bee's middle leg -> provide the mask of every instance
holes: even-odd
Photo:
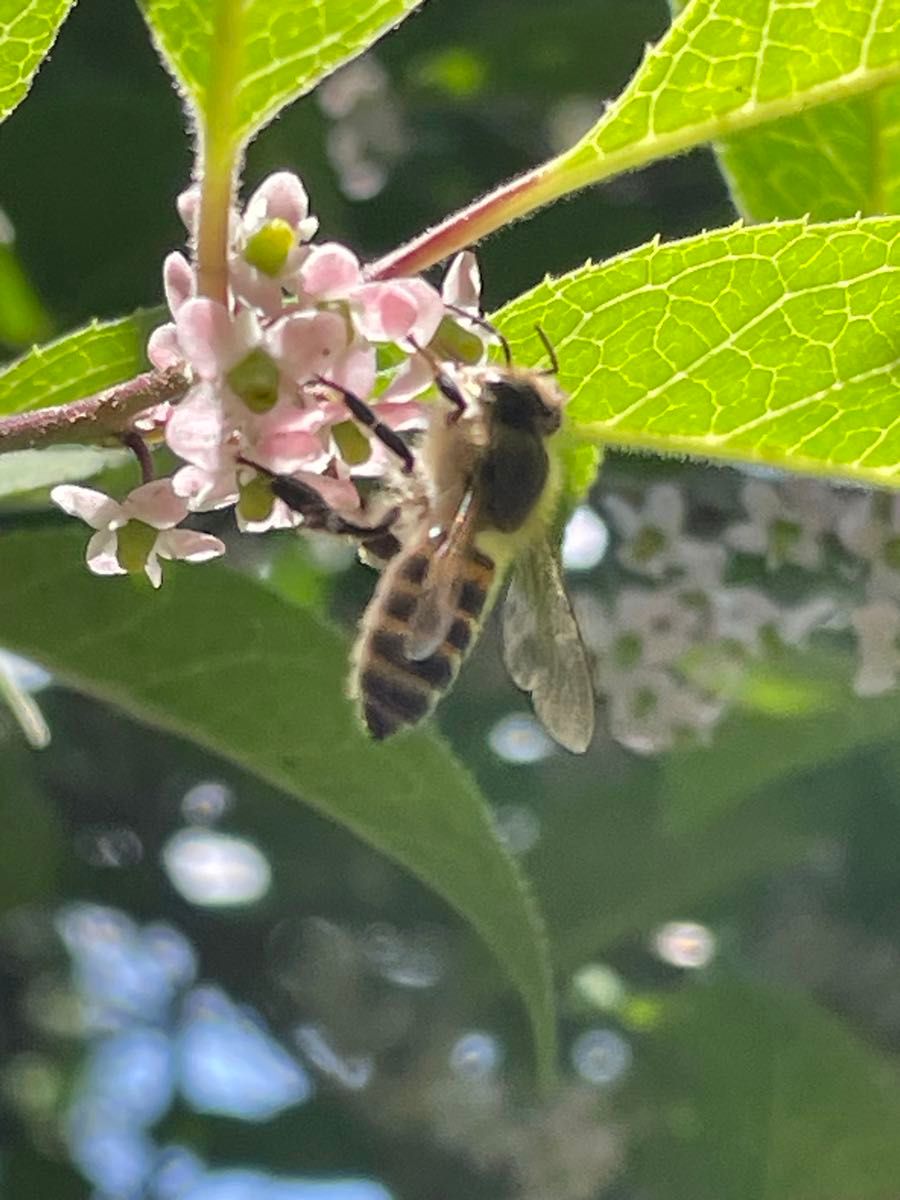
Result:
[[[370,406],[353,392],[323,377],[317,377],[316,382],[335,390],[341,395],[352,416],[362,424],[371,430],[373,435],[389,449],[401,460],[404,473],[411,473],[415,465],[415,458],[410,448],[398,434],[378,418],[376,414]]]
[[[367,525],[348,520],[333,508],[313,486],[292,476],[279,474],[253,461],[241,457],[240,461],[268,477],[272,493],[294,512],[302,516],[305,529],[364,540],[375,539],[390,535],[398,515],[397,507],[390,509],[380,521]]]

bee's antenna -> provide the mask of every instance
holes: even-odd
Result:
[[[540,324],[536,324],[535,329],[550,359],[551,364],[550,368],[544,370],[540,373],[547,375],[557,376],[559,372],[559,366],[558,357],[554,346]]]
[[[468,311],[456,305],[445,302],[445,307],[484,329],[496,338],[502,348],[507,366],[511,366],[512,358],[509,342],[502,333],[490,322],[479,314]]]

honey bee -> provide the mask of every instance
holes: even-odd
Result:
[[[548,444],[560,428],[566,397],[556,384],[557,358],[540,329],[552,362],[549,371],[496,365],[453,369],[434,363],[436,388],[452,406],[450,414],[434,413],[415,456],[415,475],[422,489],[412,529],[400,535],[402,500],[381,523],[367,528],[327,515],[323,501],[316,497],[312,517],[291,492],[292,480],[273,477],[273,492],[304,514],[305,524],[356,536],[369,557],[387,561],[363,618],[353,654],[349,690],[366,728],[378,741],[422,722],[451,686],[507,576],[509,583],[502,621],[505,663],[516,685],[530,694],[537,716],[555,741],[572,752],[585,752],[594,731],[594,707],[590,668],[548,531],[560,500],[561,480]],[[340,389],[352,414],[390,445],[399,436],[379,426],[374,414],[358,399]],[[408,446],[393,447],[408,474],[414,473]]]

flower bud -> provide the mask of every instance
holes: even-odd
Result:
[[[252,350],[234,367],[226,375],[227,384],[251,412],[259,414],[268,412],[274,407],[278,399],[279,372],[276,363],[262,348],[258,347]]]

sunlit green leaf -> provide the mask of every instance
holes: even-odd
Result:
[[[541,1072],[548,1079],[554,1060],[553,1004],[542,924],[521,875],[497,838],[485,805],[467,774],[440,741],[424,732],[380,746],[363,735],[343,694],[348,645],[307,610],[293,607],[262,587],[219,566],[175,568],[158,594],[125,581],[92,578],[82,564],[85,537],[74,530],[0,538],[0,643],[42,662],[78,689],[115,704],[151,724],[188,738],[249,770],[345,826],[408,868],[454,906],[482,935],[522,995],[532,1020]]]
[[[857,215],[900,213],[900,142],[895,133],[900,121],[900,86],[894,84],[857,98],[824,106],[737,136],[716,147],[739,208],[746,216],[759,221],[810,215],[816,220],[829,220]]]
[[[214,110],[219,118],[226,99],[230,110],[231,135],[236,142],[248,138],[292,100],[312,89],[318,81],[358,54],[405,18],[422,0],[247,0],[138,0],[173,73],[179,78],[201,114],[208,118]]]
[[[654,1100],[651,1124],[635,1150],[634,1167],[640,1186],[653,1196],[689,1196],[696,1200],[720,1200],[724,1197],[787,1200],[894,1200],[900,1163],[900,1144],[893,1133],[900,1118],[900,1086],[882,1051],[866,1045],[845,1023],[805,998],[729,978],[687,989],[665,1001],[663,1030],[642,1040],[635,1068]]]
[[[611,445],[750,462],[895,486],[900,484],[900,339],[900,219],[870,219],[819,225],[798,222],[724,230],[665,245],[652,243],[600,266],[588,265],[556,280],[548,280],[509,305],[498,317],[520,362],[537,361],[540,351],[534,327],[539,322],[558,348],[562,384],[570,391],[569,422],[584,437]]]
[[[165,318],[161,309],[138,311],[130,317],[106,323],[94,323],[45,346],[36,347],[0,372],[0,416],[67,403],[127,380],[148,367],[145,350],[148,333]]]
[[[673,23],[668,33],[651,51],[623,94],[581,142],[554,164],[552,171],[570,189],[697,145],[804,111],[813,106],[868,91],[900,78],[900,2],[894,0],[812,0],[801,5],[792,0],[693,0]]]
[[[74,0],[1,0],[0,5],[0,120],[6,117],[24,98],[42,61],[49,51]]]
[[[718,142],[715,147],[740,212],[751,220],[760,221],[806,216],[822,221],[862,215],[900,213],[900,147],[892,133],[900,120],[900,85],[886,85],[863,96],[810,109]],[[685,0],[669,0],[676,15],[686,7]]]

